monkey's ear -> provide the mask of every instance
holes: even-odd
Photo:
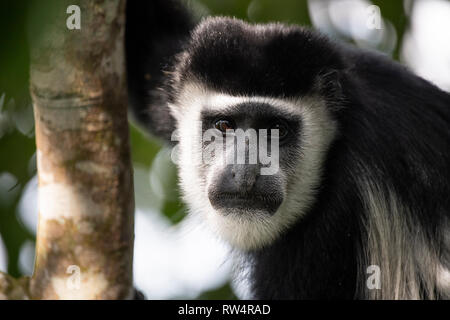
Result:
[[[343,87],[344,79],[344,71],[336,69],[330,69],[325,71],[324,71],[319,74],[317,84],[318,82],[317,89],[318,93],[325,98],[329,107],[334,110],[338,110],[343,107],[344,95]]]
[[[160,92],[153,90],[145,91],[145,89],[139,94],[130,94],[134,90],[129,89],[129,98],[131,119],[148,132],[166,142],[170,142],[172,133],[175,129],[175,121],[169,110],[167,99],[167,94],[161,90]]]
[[[129,101],[132,118],[140,125],[152,134],[169,142],[171,135],[174,130],[175,122],[169,111],[168,102],[169,95],[168,91],[166,70],[172,65],[176,54],[182,51],[183,46],[188,39],[195,23],[186,7],[178,0],[154,0],[150,1],[127,1],[125,42]]]

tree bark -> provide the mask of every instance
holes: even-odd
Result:
[[[133,298],[132,265],[134,229],[134,209],[132,171],[129,148],[124,50],[125,0],[64,0],[55,2],[57,7],[47,21],[45,34],[40,39],[30,39],[31,57],[30,83],[35,115],[39,190],[39,221],[37,238],[35,270],[30,281],[12,279],[0,274],[0,291],[7,297],[16,298],[22,294],[22,298],[41,299],[118,299]],[[81,29],[70,30],[65,26],[68,15],[65,10],[71,5],[78,5],[81,10]]]

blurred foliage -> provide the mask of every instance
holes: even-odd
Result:
[[[372,3],[380,7],[384,19],[386,19],[391,22],[394,26],[397,33],[398,39],[395,49],[393,53],[393,57],[397,60],[399,59],[399,54],[402,42],[403,36],[408,25],[408,17],[404,9],[404,5],[403,1],[395,1],[377,0],[373,0]]]
[[[214,290],[206,291],[199,296],[198,295],[197,299],[204,300],[237,300],[237,297],[234,295],[233,290],[229,283],[227,283],[224,285]]]
[[[21,274],[18,264],[18,259],[21,246],[28,240],[33,240],[34,236],[17,217],[17,206],[25,185],[35,174],[35,149],[30,98],[28,91],[29,55],[27,38],[34,41],[38,38],[40,20],[45,18],[49,3],[42,10],[44,1],[10,0],[1,0],[0,5],[0,193],[0,233],[6,246],[9,258],[8,272],[15,277]],[[181,221],[185,215],[186,209],[179,200],[179,192],[177,186],[176,170],[169,158],[170,151],[162,147],[161,143],[148,137],[132,125],[131,134],[132,159],[135,166],[136,205],[145,208],[152,208],[162,213],[174,223]],[[193,8],[201,8],[201,14],[228,15],[254,22],[279,21],[304,25],[311,25],[310,11],[311,5],[316,0],[282,0],[278,1],[266,0],[197,0]],[[397,41],[393,55],[397,60],[403,34],[408,25],[407,16],[404,11],[403,1],[388,1],[374,0],[373,3],[379,6],[384,17],[394,25],[397,33]],[[229,283],[219,288],[204,293],[198,298],[213,299],[235,299]],[[26,20],[33,25],[27,28]]]
[[[18,265],[19,250],[26,240],[35,238],[16,218],[16,208],[25,184],[34,174],[28,170],[30,160],[35,151],[34,141],[33,137],[25,135],[17,128],[14,118],[25,108],[31,108],[28,90],[28,71],[29,67],[28,48],[25,31],[26,9],[27,3],[23,1],[0,1],[0,115],[0,192],[3,193],[0,197],[0,233],[7,249],[9,262],[8,271],[12,276],[20,276],[20,271]],[[11,187],[8,183],[6,173],[15,178],[15,185]]]

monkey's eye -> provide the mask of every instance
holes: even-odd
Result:
[[[290,131],[288,125],[283,122],[276,122],[270,126],[269,131],[269,136],[271,133],[270,131],[275,129],[278,130],[279,135],[279,139],[281,140],[287,137]]]
[[[235,128],[234,124],[232,121],[225,119],[218,119],[220,120],[215,121],[214,125],[216,129],[220,131],[225,134],[226,132],[226,130],[234,130]]]

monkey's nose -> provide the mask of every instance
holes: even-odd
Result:
[[[259,175],[259,166],[252,164],[242,164],[238,165],[232,165],[230,174],[231,174],[232,185],[235,189],[230,191],[238,193],[245,193],[250,192],[253,188]]]
[[[283,200],[283,195],[276,179],[271,176],[266,175],[260,176],[260,165],[242,164],[244,165],[229,165],[216,176],[212,181],[208,187],[208,197],[212,206],[222,214],[228,215],[230,212],[247,214],[254,211],[263,212],[269,214],[274,214],[281,204]],[[234,208],[238,211],[229,211]]]

